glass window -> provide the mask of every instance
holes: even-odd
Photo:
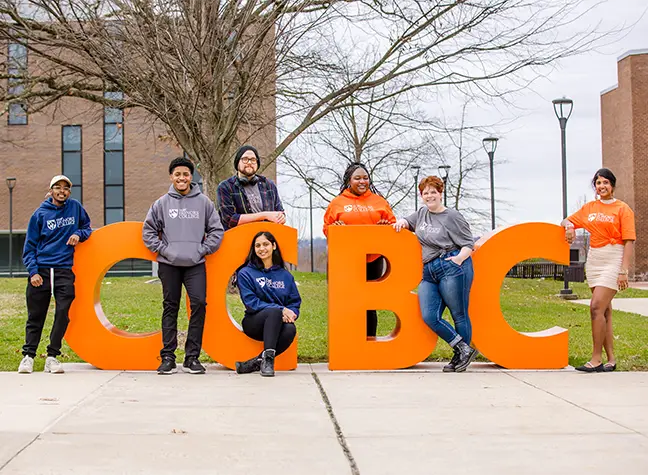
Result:
[[[18,74],[27,68],[27,49],[26,45],[18,43],[12,43],[8,45],[8,64],[9,74]]]
[[[123,208],[116,208],[118,209],[112,208],[114,209],[105,209],[105,223],[106,225],[118,222],[124,221],[124,212]]]
[[[27,125],[27,114],[26,105],[22,103],[13,103],[9,105],[8,124],[11,125]]]
[[[80,203],[82,200],[82,188],[81,186],[73,185],[71,192],[70,197],[75,199],[79,201]],[[72,179],[71,176],[70,179]]]
[[[105,115],[104,119],[105,123],[123,123],[123,111],[120,109],[108,107],[104,107]]]
[[[63,151],[81,151],[81,126],[73,126],[63,126]]]
[[[111,150],[123,150],[123,130],[121,124],[104,124],[104,148],[106,151]]]
[[[105,208],[123,208],[123,186],[105,186]]]
[[[74,185],[81,184],[82,180],[81,159],[81,152],[63,152],[63,174],[67,176],[71,180]]]
[[[124,180],[123,173],[123,152],[119,151],[120,152],[105,152],[105,185],[123,185]]]

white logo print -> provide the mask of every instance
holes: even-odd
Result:
[[[173,219],[175,219],[178,215],[178,209],[169,209],[169,217]]]
[[[591,222],[595,220],[597,215],[597,213],[590,213],[588,217],[588,221]]]
[[[256,279],[257,282],[260,286],[262,288],[264,287],[266,283],[266,279],[264,277],[260,277]]]
[[[48,229],[53,230],[56,228],[56,221],[54,220],[49,220],[48,219],[47,224]]]
[[[345,205],[344,207],[344,211],[347,212],[351,212],[353,210],[353,206],[351,205]]]

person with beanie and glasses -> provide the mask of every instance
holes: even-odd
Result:
[[[222,223],[225,230],[250,222],[268,221],[284,225],[286,218],[285,213],[275,183],[271,180],[256,173],[261,165],[258,151],[252,145],[244,145],[236,152],[234,160],[235,175],[221,182],[217,189],[217,198],[218,208]]]

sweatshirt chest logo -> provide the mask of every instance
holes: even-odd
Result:
[[[441,227],[435,227],[425,222],[420,225],[418,229],[423,233],[426,234],[439,234],[441,231]]]
[[[344,207],[344,211],[347,212],[353,212],[351,211],[360,212],[369,212],[374,211],[374,210],[373,206],[369,205],[370,206],[358,205],[345,205]]]
[[[590,213],[588,217],[588,221],[591,222],[595,221],[599,222],[610,223],[614,223],[614,216],[607,215],[603,213]]]
[[[71,217],[63,217],[51,220],[47,220],[46,224],[48,229],[52,230],[63,227],[70,226],[75,224],[75,217],[73,216]]]
[[[256,280],[260,287],[262,288],[264,287],[266,283],[266,279],[263,277],[259,277],[261,278],[257,278]]]
[[[282,280],[272,280],[268,278],[262,277],[258,277],[260,278],[256,278],[256,280],[260,287],[263,288],[267,285],[269,288],[280,289],[285,289],[285,282]]]
[[[184,208],[182,209],[169,209],[168,212],[170,218],[173,219],[179,218],[180,219],[200,219],[200,212],[197,210],[189,210]]]

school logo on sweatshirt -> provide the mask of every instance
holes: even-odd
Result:
[[[53,230],[57,228],[74,225],[75,223],[75,217],[64,217],[58,218],[54,220],[47,220],[47,226],[49,230]]]
[[[257,282],[260,286],[262,288],[264,287],[266,283],[266,279],[264,277],[260,277],[256,279]]]
[[[368,206],[360,205],[345,205],[344,207],[344,211],[346,212],[350,212],[354,211],[359,212],[369,212],[374,211],[374,210],[373,206],[369,205]]]
[[[197,210],[189,210],[185,208],[183,209],[169,209],[169,218],[174,219],[178,218],[181,219],[200,219],[200,212]]]
[[[588,216],[588,221],[590,222],[594,221],[601,222],[614,223],[614,216],[607,215],[603,213],[590,213]]]
[[[266,286],[270,288],[279,289],[285,289],[285,282],[281,280],[277,281],[274,281],[268,278],[262,277],[258,277],[260,278],[256,278],[257,283],[259,284],[262,289]]]

